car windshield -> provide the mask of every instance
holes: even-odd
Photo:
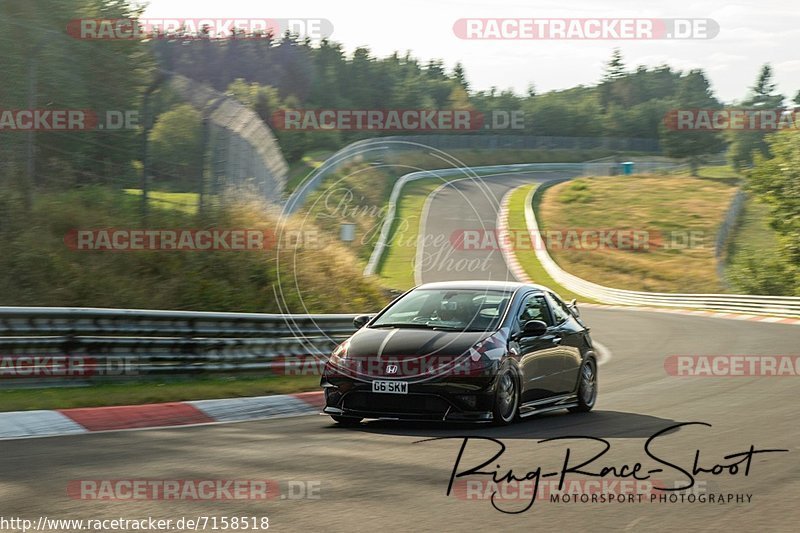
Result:
[[[417,289],[406,295],[392,306],[370,326],[374,328],[389,327],[411,327],[461,331],[487,331],[497,329],[511,296],[511,292],[496,290],[474,289]]]

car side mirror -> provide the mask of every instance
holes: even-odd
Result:
[[[576,317],[580,317],[580,311],[577,305],[577,301],[576,299],[572,299],[568,306]]]
[[[357,328],[355,329],[360,329],[366,325],[375,315],[364,314],[366,315],[360,315],[356,316],[353,320],[353,325]]]
[[[523,326],[521,334],[519,336],[520,338],[529,337],[537,337],[543,335],[547,332],[548,327],[546,323],[542,321],[538,320],[528,320]]]

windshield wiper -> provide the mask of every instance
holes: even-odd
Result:
[[[456,326],[450,326],[437,324],[421,323],[386,323],[384,324],[376,324],[369,327],[374,328],[414,328],[438,330],[455,331],[461,331],[463,328]]]
[[[382,324],[376,324],[369,326],[372,328],[382,328],[386,327],[393,328],[419,328],[430,329],[433,327],[423,323],[384,323]]]

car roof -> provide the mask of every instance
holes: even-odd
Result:
[[[522,288],[528,288],[543,291],[549,290],[546,287],[534,284],[528,284],[516,282],[490,281],[481,280],[462,280],[458,281],[434,282],[419,285],[414,289],[461,289],[484,290],[500,290],[514,292]]]

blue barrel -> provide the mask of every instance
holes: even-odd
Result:
[[[621,163],[623,176],[624,175],[631,175],[633,174],[634,166],[634,162],[625,162]]]

